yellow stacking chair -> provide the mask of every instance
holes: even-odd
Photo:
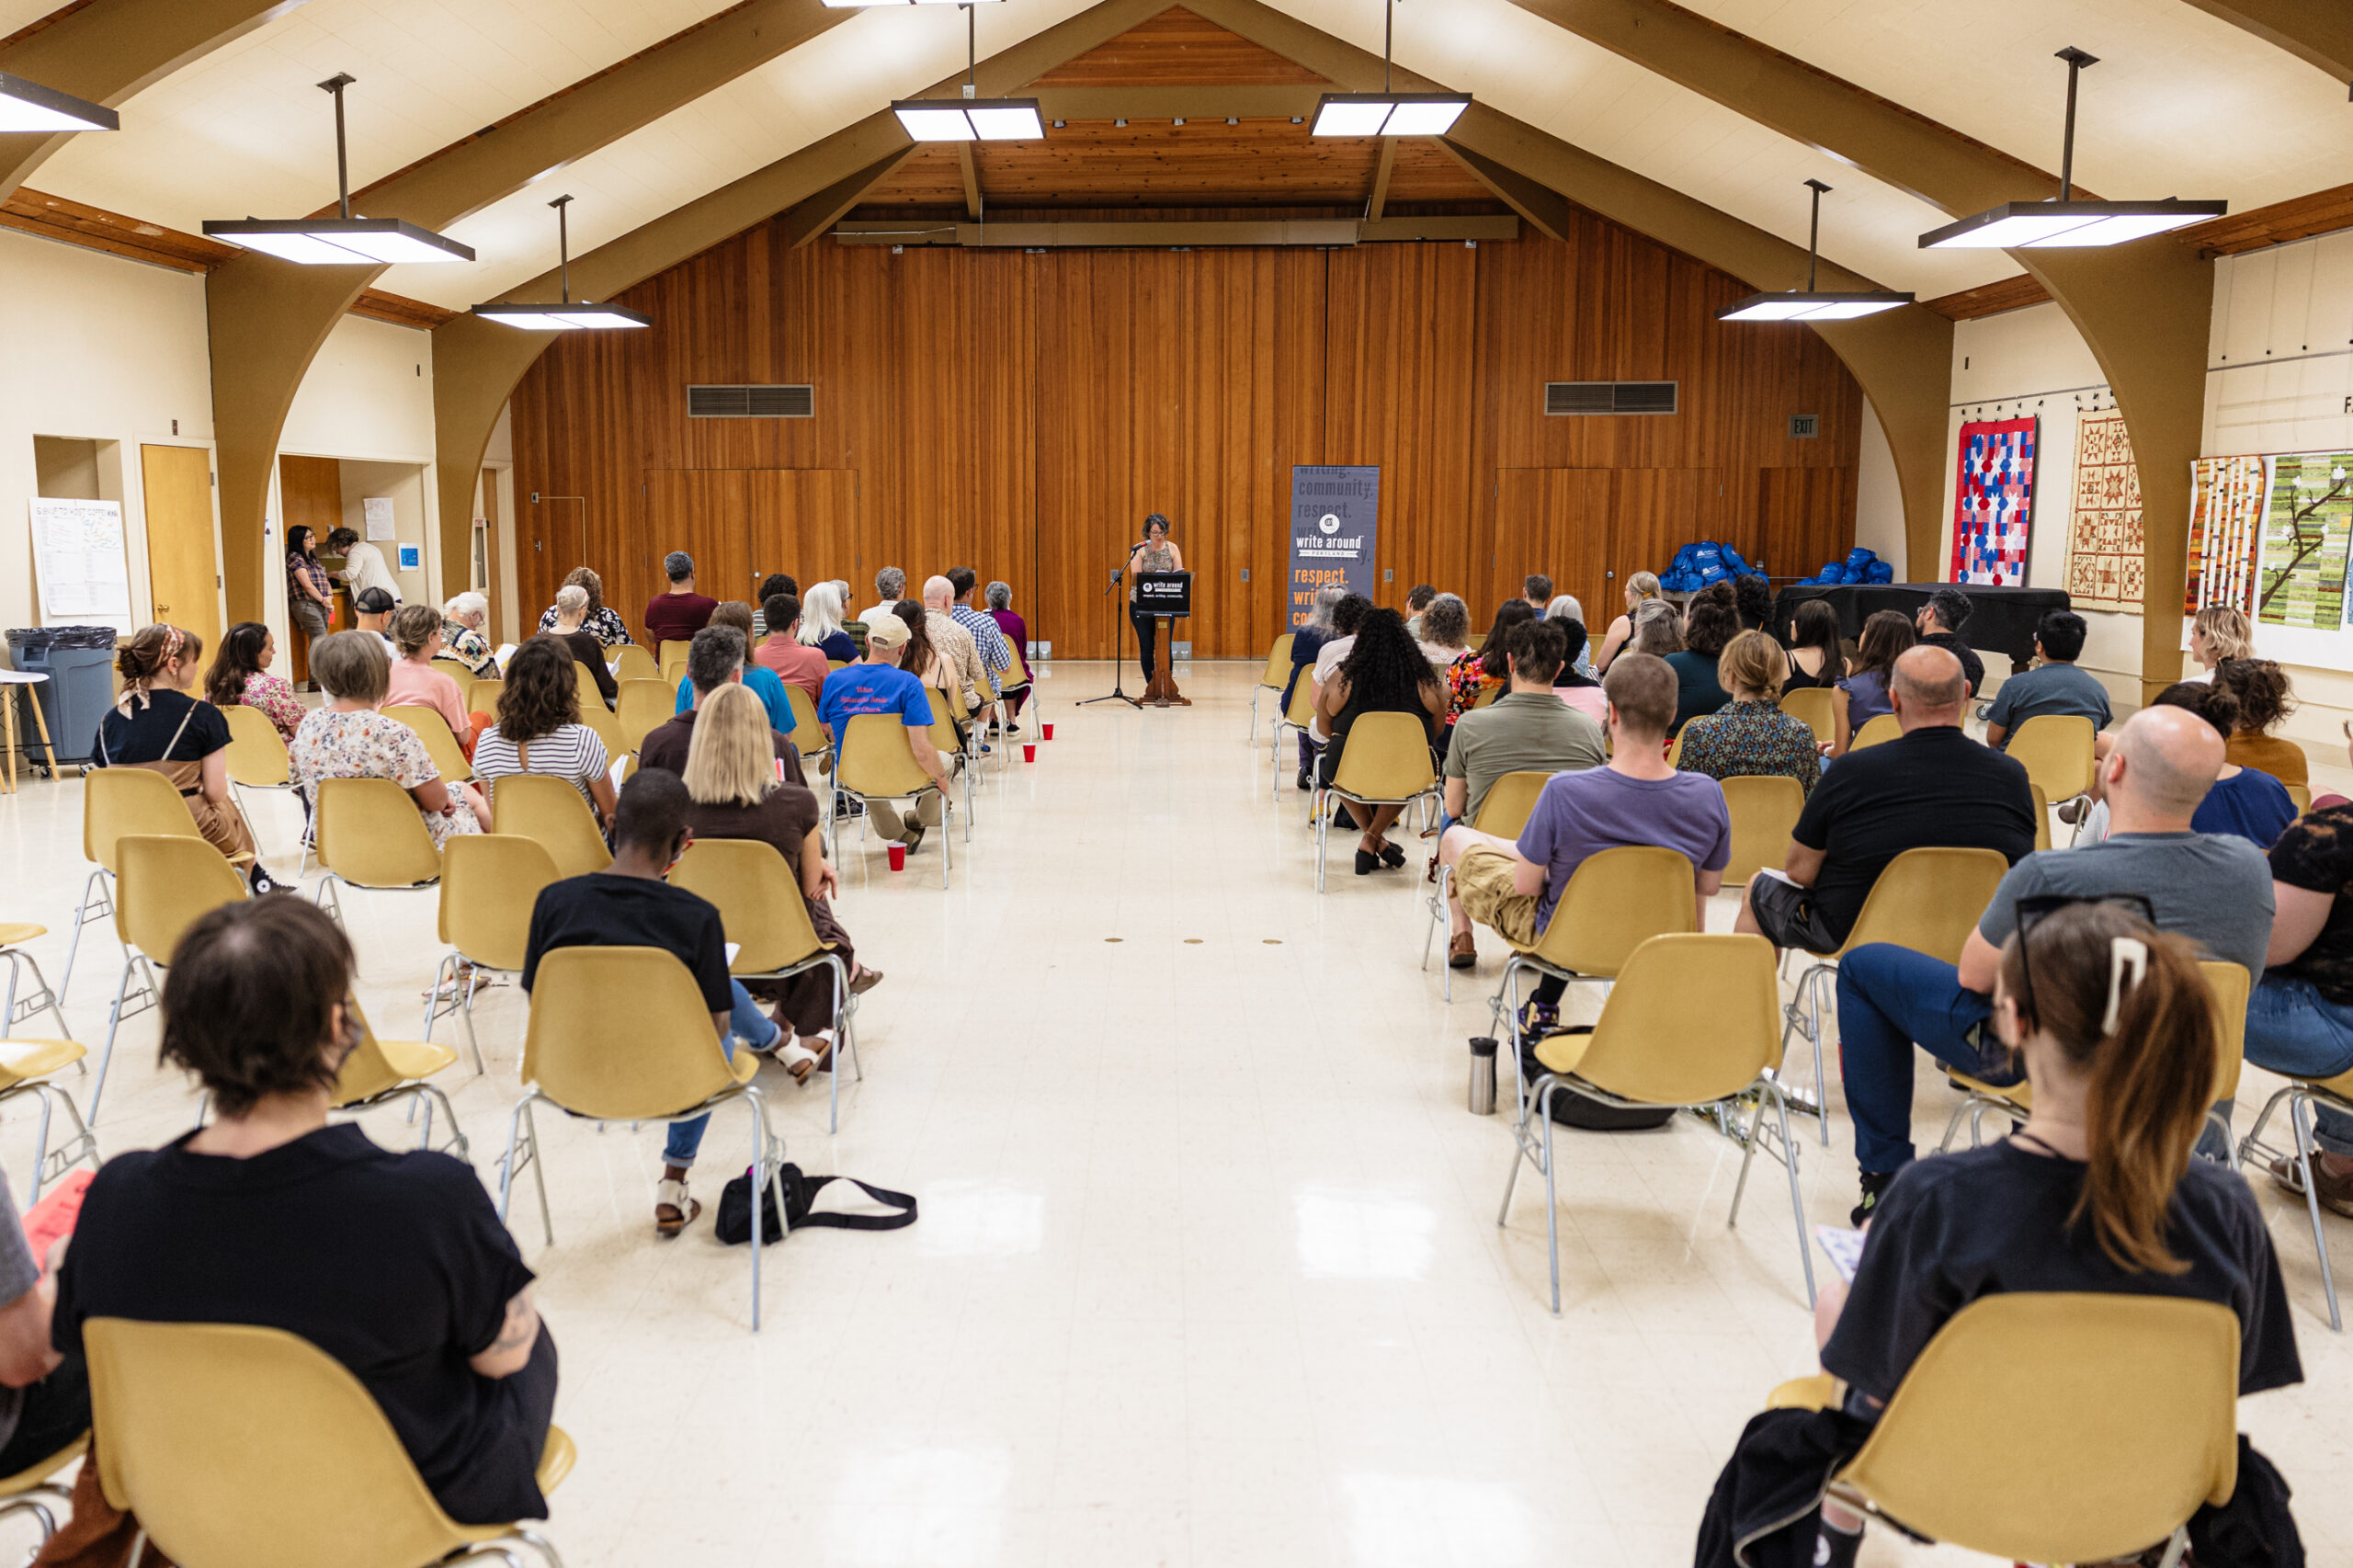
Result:
[[[200,839],[162,835],[127,836],[117,843],[116,926],[126,953],[88,1110],[89,1122],[96,1123],[120,1021],[161,1004],[153,966],[167,963],[186,928],[212,909],[250,897],[246,881],[212,846]]]
[[[429,887],[440,875],[440,856],[411,795],[393,780],[373,778],[321,779],[314,809],[314,837],[323,875],[315,901],[343,926],[341,886],[381,890],[405,890]]]
[[[468,711],[483,713],[495,721],[504,688],[503,676],[474,677],[470,685],[460,683],[465,691],[465,702]]]
[[[466,663],[449,654],[436,654],[429,662],[429,667],[449,676],[458,685],[462,699],[466,697],[474,676],[472,668]]]
[[[675,693],[680,683],[688,678],[688,659],[683,655],[675,658],[663,660],[659,679]]]
[[[1809,1304],[1814,1297],[1810,1245],[1784,1091],[1774,1074],[1780,1057],[1774,1024],[1779,994],[1772,946],[1756,935],[1685,933],[1650,937],[1629,955],[1592,1029],[1551,1035],[1534,1043],[1533,1053],[1544,1070],[1521,1102],[1514,1127],[1518,1147],[1496,1223],[1505,1224],[1523,1159],[1534,1164],[1545,1177],[1552,1313],[1561,1312],[1552,1096],[1573,1092],[1614,1107],[1705,1109],[1753,1093],[1757,1100],[1727,1222],[1735,1225],[1751,1161],[1768,1134],[1768,1108],[1773,1113],[1774,1156],[1785,1165]]]
[[[1900,722],[1893,713],[1876,715],[1855,732],[1849,741],[1848,751],[1859,750],[1899,738],[1902,733]]]
[[[2239,1324],[2228,1307],[2204,1301],[2122,1293],[2014,1292],[1979,1297],[1942,1325],[1909,1369],[1860,1450],[1831,1477],[1827,1494],[1851,1507],[1893,1522],[1909,1532],[2007,1562],[2087,1563],[2135,1559],[2154,1542],[2169,1542],[2165,1562],[2181,1562],[2188,1521],[2202,1504],[2224,1505],[2235,1492]],[[1828,1408],[1840,1395],[1836,1380],[1821,1374],[1783,1384],[1768,1402],[1774,1408]],[[1997,1485],[1954,1485],[1959,1470],[1993,1452],[2003,1456]],[[2021,1392],[2031,1401],[2033,1419],[2021,1420]]]
[[[2029,782],[2035,812],[2035,849],[2039,851],[2052,848],[2052,838],[2050,824],[2050,809],[2047,798],[2040,785]]]
[[[524,837],[540,845],[550,857],[559,880],[606,869],[612,858],[592,809],[571,780],[545,775],[525,773],[504,776],[494,782],[492,834]]]
[[[66,1065],[81,1065],[86,1050],[72,1038],[64,1015],[32,956],[18,946],[46,934],[46,927],[32,923],[0,925],[0,957],[10,960],[10,975],[5,1007],[0,1007],[0,1105],[19,1095],[33,1094],[42,1101],[36,1152],[27,1204],[37,1200],[44,1184],[86,1154],[96,1169],[98,1161],[95,1144],[66,1092],[45,1080]],[[76,1135],[53,1154],[47,1148],[51,1112],[49,1096],[53,1094],[63,1103]],[[61,1032],[54,1038],[12,1036],[13,1025],[44,1011],[54,1014]],[[30,966],[34,989],[19,1008],[17,997],[18,964]],[[9,1512],[7,1481],[0,1478],[0,1517]]]
[[[2045,714],[2029,718],[2006,737],[2006,754],[2026,768],[2029,781],[2040,787],[2048,801],[2063,803],[2088,795],[2093,779],[2096,728],[2091,718],[2073,715]]]
[[[426,1107],[417,1148],[431,1150],[434,1112],[437,1107],[449,1125],[450,1139],[442,1148],[462,1161],[471,1161],[470,1145],[443,1091],[426,1080],[458,1061],[455,1050],[424,1041],[379,1040],[355,1001],[352,1011],[361,1040],[344,1062],[330,1100],[330,1109],[354,1114],[405,1101],[422,1100]]]
[[[683,665],[690,653],[691,640],[665,640],[661,641],[656,657],[657,662],[665,673],[665,679],[669,678],[667,673],[674,662],[679,664],[683,674]]]
[[[805,776],[814,778],[819,771],[818,764],[829,754],[830,746],[824,734],[814,701],[804,687],[795,683],[786,683],[787,695],[795,723],[790,737],[803,762]]]
[[[659,679],[660,669],[654,656],[637,644],[622,644],[613,651],[612,673],[617,681],[638,679]]]
[[[575,658],[574,664],[579,702],[584,711],[591,706],[604,709],[605,701],[595,675],[588,665]]]
[[[1478,816],[1470,825],[1482,832],[1517,840],[1551,774],[1540,770],[1524,770],[1509,773],[1494,780],[1481,803]],[[1449,905],[1451,865],[1439,866],[1436,889],[1428,903],[1430,920],[1427,927],[1422,968],[1427,971],[1435,937],[1438,930],[1450,927]],[[1450,1002],[1450,965],[1446,967],[1441,982],[1444,997]]]
[[[60,1449],[11,1476],[0,1479],[0,1518],[20,1513],[32,1515],[44,1545],[57,1529],[60,1512],[70,1514],[73,1497],[71,1488],[51,1478],[85,1454],[90,1441],[86,1432]]]
[[[737,981],[780,980],[821,967],[832,970],[834,1001],[829,1132],[838,1130],[839,1086],[844,1057],[855,1055],[853,1020],[858,1000],[850,992],[847,965],[815,934],[803,894],[790,867],[771,845],[755,840],[713,838],[697,840],[668,878],[671,885],[695,893],[721,910],[725,938],[740,948],[729,970]],[[856,1067],[858,1079],[863,1079],[862,1057]]]
[[[497,1562],[520,1568],[514,1550],[526,1547],[551,1568],[559,1568],[553,1548],[524,1524],[473,1526],[456,1524],[441,1510],[370,1392],[353,1373],[317,1346],[283,1330],[243,1324],[157,1323],[96,1317],[85,1328],[101,1486],[109,1505],[136,1517],[141,1533],[136,1562],[149,1540],[181,1568],[404,1568]],[[571,1471],[577,1452],[563,1430],[551,1426],[537,1471],[540,1490],[551,1493]]]
[[[608,763],[633,753],[634,747],[614,714],[592,690],[586,699],[579,703],[579,722],[597,734],[606,750]]]
[[[2296,812],[2300,816],[2311,809],[2313,792],[2306,786],[2282,783],[2290,798]]]
[[[293,790],[287,744],[274,724],[257,710],[240,703],[222,710],[232,735],[224,758],[231,791],[250,826],[255,817],[244,806],[244,790]],[[296,881],[308,869],[309,847],[305,842]]]
[[[2244,1169],[2251,1160],[2292,1152],[2311,1225],[2333,1330],[2341,1332],[2342,1323],[2312,1168],[2317,1151],[2313,1130],[2313,1108],[2322,1106],[2353,1114],[2353,1071],[2329,1077],[2306,1076],[2274,1070],[2287,1084],[2268,1099],[2245,1140],[2239,1146],[2237,1163]],[[2260,1141],[2269,1119],[2285,1101],[2294,1139],[2292,1151],[2277,1151]],[[2244,1048],[2244,1008],[2240,1010],[2237,1040],[2241,1052]],[[2222,1015],[2227,1022],[2232,1015],[2225,996]],[[2210,962],[2200,965],[2211,973],[2217,966]],[[2227,1042],[2225,1066],[2230,1065]],[[2235,1078],[2229,1086],[2235,1094]]]
[[[559,879],[555,861],[543,844],[525,836],[492,833],[454,836],[443,853],[438,918],[439,937],[451,949],[441,959],[426,1005],[421,1039],[429,1043],[436,1020],[453,1012],[460,1016],[479,1076],[485,1068],[472,1017],[472,983],[468,971],[520,974],[526,959],[530,921],[539,893]]]
[[[1334,778],[1313,792],[1310,806],[1316,826],[1316,889],[1324,892],[1332,801],[1336,799],[1364,806],[1428,804],[1439,786],[1427,732],[1420,715],[1395,711],[1358,714],[1348,733]]]
[[[1259,721],[1259,702],[1262,694],[1270,689],[1279,695],[1289,680],[1291,665],[1291,653],[1295,641],[1295,633],[1287,631],[1279,636],[1272,645],[1260,677],[1252,693],[1250,742],[1255,744]]]
[[[70,985],[84,926],[115,913],[116,845],[121,837],[134,835],[170,835],[203,841],[188,805],[166,778],[150,769],[126,767],[100,768],[86,775],[84,789],[83,851],[93,869],[77,909],[67,959],[57,990],[61,1001]]]
[[[537,971],[521,1073],[526,1093],[513,1111],[507,1152],[501,1164],[499,1214],[506,1221],[514,1177],[525,1164],[532,1167],[548,1244],[554,1241],[531,1106],[544,1100],[573,1117],[608,1121],[675,1123],[741,1100],[751,1112],[757,1196],[771,1188],[779,1216],[785,1212],[780,1174],[784,1145],[769,1133],[764,1098],[753,1081],[763,1059],[746,1049],[727,1060],[694,978],[674,954],[661,949],[572,947],[545,954]],[[752,1328],[759,1330],[763,1204],[751,1203]]]
[[[1779,701],[1779,710],[1805,722],[1813,731],[1818,744],[1831,744],[1836,736],[1833,687],[1807,687],[1784,691]]]
[[[959,749],[959,740],[949,714],[961,709],[961,698],[951,703],[944,700],[942,693],[935,690],[927,694],[935,717],[927,732],[937,753],[949,762],[951,772],[963,785],[965,808],[963,840],[969,844],[974,818],[972,808],[972,781],[976,766],[970,753]]]
[[[472,767],[443,716],[435,709],[405,704],[380,710],[384,715],[404,725],[420,737],[439,778],[449,784],[472,780]]]
[[[870,714],[851,717],[844,727],[840,758],[835,772],[835,789],[862,801],[880,800],[914,803],[926,793],[939,793],[942,798],[944,820],[954,817],[955,804],[915,760],[904,726],[895,714]],[[942,886],[949,885],[953,820],[946,820],[938,833],[942,853]],[[958,755],[952,749],[942,753],[945,757]]]
[[[1846,941],[1835,954],[1814,955],[1797,983],[1796,995],[1784,1010],[1783,1054],[1793,1032],[1812,1043],[1814,1059],[1815,1103],[1793,1097],[1792,1104],[1819,1117],[1824,1145],[1829,1142],[1826,1080],[1824,1068],[1824,1019],[1834,1012],[1836,965],[1845,954],[1867,943],[1890,943],[1956,964],[1967,938],[2009,867],[2002,854],[1990,848],[1918,847],[1897,855],[1880,873]]]
[[[1804,805],[1805,791],[1795,778],[1786,776],[1733,777],[1721,780],[1731,823],[1731,858],[1722,878],[1726,889],[1743,886],[1760,869],[1780,869],[1787,862],[1793,830]]]
[[[621,750],[632,754],[641,749],[644,736],[676,715],[676,688],[656,679],[630,678],[620,681],[614,724],[623,744]],[[612,760],[618,760],[620,753],[615,753]]]
[[[1283,772],[1279,756],[1279,740],[1286,730],[1300,733],[1303,744],[1313,720],[1313,669],[1309,666],[1301,669],[1290,705],[1269,731],[1269,760],[1272,777],[1269,799],[1278,799]]]

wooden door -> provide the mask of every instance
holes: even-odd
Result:
[[[210,454],[206,449],[142,445],[141,457],[152,604],[154,619],[201,635],[209,648],[217,645],[222,633],[219,566],[215,551]]]
[[[805,590],[815,582],[836,576],[851,579],[854,597],[871,586],[853,580],[858,546],[861,484],[859,472],[852,470],[746,470],[751,555],[760,576],[780,570],[793,575]]]
[[[1485,618],[1474,621],[1473,631],[1483,630],[1495,606],[1520,594],[1525,575],[1540,571],[1554,578],[1555,591],[1576,595],[1590,618],[1599,617],[1602,629],[1618,610],[1617,566],[1612,540],[1612,470],[1603,469],[1506,469],[1496,474],[1496,526],[1492,589]]]
[[[480,513],[484,521],[483,534],[483,581],[472,585],[488,599],[488,618],[485,626],[487,640],[494,646],[504,640],[503,630],[506,624],[501,616],[502,600],[499,550],[500,526],[499,498],[496,469],[482,468],[480,479],[482,500]]]
[[[660,561],[671,551],[684,550],[696,562],[697,591],[719,600],[748,600],[757,585],[754,578],[747,470],[647,470],[645,473],[646,536],[652,545],[651,564],[644,578],[620,586],[608,580],[607,597],[642,636],[642,608],[652,596],[667,588]]]

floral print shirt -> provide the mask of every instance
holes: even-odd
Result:
[[[591,634],[600,645],[608,649],[633,643],[633,639],[620,617],[608,607],[600,605],[590,611],[580,629]],[[551,607],[544,611],[536,630],[542,632],[552,632],[560,621],[557,610]]]
[[[441,631],[445,652],[466,665],[473,676],[480,678],[496,678],[499,673],[494,653],[481,633],[452,619],[444,617]]]
[[[1779,776],[1793,777],[1809,794],[1820,777],[1820,756],[1812,726],[1767,700],[1733,701],[1711,714],[1690,719],[1682,731],[1678,769],[1703,774],[1719,781],[1732,777]]]
[[[246,675],[242,704],[261,712],[288,742],[292,740],[308,711],[288,682],[266,672],[256,671]]]
[[[1444,722],[1451,727],[1464,712],[1471,711],[1484,690],[1504,684],[1486,676],[1482,662],[1483,654],[1473,650],[1458,656],[1444,669],[1443,677],[1449,695]]]
[[[421,738],[404,724],[378,711],[343,712],[323,708],[305,716],[289,750],[290,778],[315,802],[317,784],[327,778],[377,778],[389,779],[411,790],[439,778]],[[452,790],[449,813],[420,812],[438,851],[451,836],[483,832],[464,800]]]

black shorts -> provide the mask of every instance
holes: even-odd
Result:
[[[1832,934],[1813,901],[1811,891],[1776,876],[1759,873],[1749,886],[1749,906],[1759,930],[1778,948],[1795,948],[1819,954],[1835,953],[1842,944],[1842,938]]]

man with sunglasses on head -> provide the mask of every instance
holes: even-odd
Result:
[[[2002,944],[2038,909],[2068,902],[2123,901],[2144,911],[2159,929],[2189,937],[2213,959],[2236,962],[2261,976],[2275,909],[2270,873],[2265,856],[2245,838],[2192,832],[2190,819],[2224,765],[2223,741],[2210,724],[2185,709],[2153,706],[2130,719],[2098,769],[2110,802],[2112,835],[2097,845],[2033,853],[2013,866],[1968,938],[1958,966],[1887,943],[1860,946],[1841,960],[1836,985],[1844,1088],[1854,1123],[1862,1193],[1852,1221],[1862,1224],[1898,1170],[1915,1155],[1910,1137],[1915,1042],[1949,1067],[1997,1085],[2016,1083],[2020,1074],[1986,1028]]]

